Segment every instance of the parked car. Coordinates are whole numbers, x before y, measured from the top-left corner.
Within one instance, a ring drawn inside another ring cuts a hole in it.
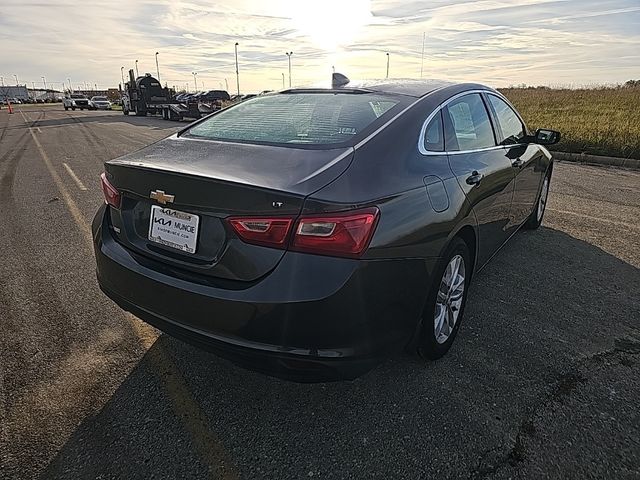
[[[106,96],[93,96],[90,101],[90,105],[93,110],[109,110],[113,107],[111,103]]]
[[[65,110],[71,109],[74,110],[78,107],[80,110],[89,109],[90,107],[89,99],[83,94],[75,93],[71,93],[63,98],[63,105]]]
[[[93,234],[99,285],[105,293],[124,309],[174,336],[212,350],[247,368],[298,381],[332,380],[359,376],[388,355],[411,348],[427,359],[437,359],[449,350],[459,330],[472,277],[521,227],[535,229],[542,223],[553,169],[552,157],[544,146],[558,142],[560,133],[543,128],[531,134],[517,111],[501,93],[480,84],[413,81],[351,83],[346,79],[329,89],[294,89],[241,102],[194,123],[162,141],[106,163],[102,179],[105,202],[94,217]]]

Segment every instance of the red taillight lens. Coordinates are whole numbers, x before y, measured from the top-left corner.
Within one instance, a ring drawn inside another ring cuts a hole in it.
[[[228,221],[240,238],[249,243],[278,248],[285,248],[290,228],[293,222],[291,218],[276,217],[272,218],[257,217],[255,218],[230,218]]]
[[[368,246],[376,226],[379,215],[379,210],[374,208],[344,213],[310,216],[303,216],[298,220],[291,246],[292,250],[304,252],[338,256],[357,257],[361,255]]]
[[[121,203],[121,197],[120,192],[107,180],[105,172],[100,175],[102,189],[104,194],[105,202],[119,210]]]
[[[375,207],[356,211],[308,216],[302,216],[297,220],[292,240],[288,242],[294,219],[283,217],[232,217],[227,220],[240,238],[248,243],[284,249],[289,245],[290,250],[324,255],[350,257],[359,257],[367,248],[372,237],[379,217],[379,210]]]

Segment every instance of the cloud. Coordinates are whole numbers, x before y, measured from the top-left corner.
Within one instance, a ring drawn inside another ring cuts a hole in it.
[[[114,0],[79,4],[71,1],[31,2],[4,0],[0,21],[0,73],[7,83],[16,73],[22,82],[39,82],[42,75],[59,86],[70,77],[72,82],[114,86],[120,81],[120,67],[132,68],[136,58],[141,72],[155,73],[155,51],[159,51],[161,80],[175,86],[193,85],[192,71],[198,71],[199,88],[218,88],[226,82],[235,85],[235,42],[239,42],[239,58],[242,90],[247,92],[282,87],[282,74],[288,75],[286,51],[292,51],[293,82],[297,84],[314,83],[329,76],[332,65],[352,78],[382,77],[386,72],[386,55],[389,51],[392,77],[419,77],[423,36],[426,32],[425,71],[429,76],[458,80],[474,80],[498,86],[521,83],[544,84],[604,82],[622,82],[636,74],[640,58],[640,7],[635,0],[574,1],[544,0],[488,0],[455,2],[450,0],[416,1],[386,0],[325,0],[313,4],[290,0],[243,0],[212,2],[201,0],[144,0],[140,1]]]

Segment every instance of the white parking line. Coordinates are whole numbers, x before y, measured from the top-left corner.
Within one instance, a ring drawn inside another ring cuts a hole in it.
[[[85,191],[88,189],[87,188],[76,175],[68,164],[63,162],[63,165],[71,177],[75,182],[81,191]]]

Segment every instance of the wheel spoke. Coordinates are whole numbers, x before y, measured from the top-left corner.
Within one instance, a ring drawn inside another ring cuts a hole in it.
[[[445,343],[452,333],[456,324],[460,311],[464,297],[465,283],[465,267],[464,258],[460,255],[455,255],[449,262],[444,271],[438,291],[436,293],[436,302],[434,314],[434,330],[435,338],[438,343]]]

